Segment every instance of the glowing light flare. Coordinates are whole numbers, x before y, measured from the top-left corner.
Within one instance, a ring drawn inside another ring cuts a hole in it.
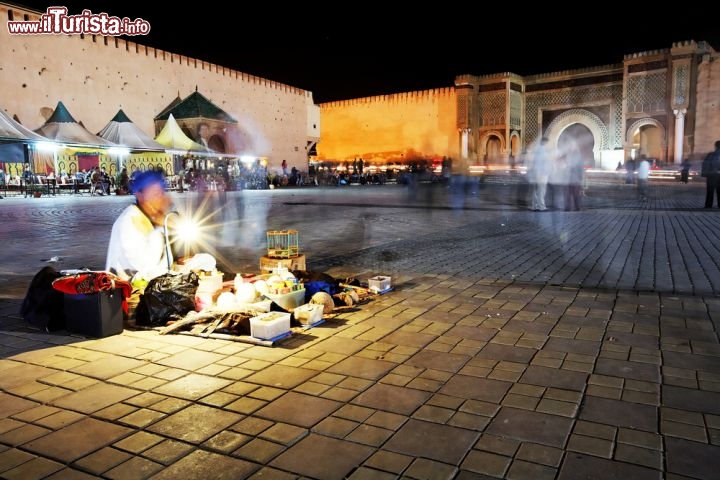
[[[186,243],[194,243],[198,237],[198,227],[196,223],[191,219],[183,217],[176,222],[174,226],[174,232],[176,239]]]
[[[175,251],[183,257],[191,256],[196,253],[207,253],[215,257],[219,264],[226,264],[230,262],[216,249],[216,242],[220,236],[219,231],[224,228],[233,228],[240,224],[239,220],[232,222],[235,226],[222,221],[222,211],[223,205],[214,206],[212,199],[217,199],[217,195],[209,194],[204,196],[199,204],[195,205],[192,199],[196,200],[200,197],[190,196],[185,198],[185,205],[180,210],[177,221],[172,223],[173,238],[171,242]]]
[[[202,248],[202,245],[207,242],[206,237],[209,237],[208,228],[203,219],[178,213],[175,219],[170,221],[168,216],[168,222],[167,231],[170,238],[169,243],[174,251],[178,253],[183,257],[190,256],[198,248]]]

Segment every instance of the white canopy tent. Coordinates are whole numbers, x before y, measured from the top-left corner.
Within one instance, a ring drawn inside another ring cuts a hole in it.
[[[41,135],[24,126],[9,115],[4,110],[0,109],[0,164],[21,164],[29,161],[29,156],[28,151],[31,144],[50,141]],[[12,168],[20,169],[21,165]]]
[[[57,106],[53,113],[44,125],[35,130],[35,132],[59,143],[73,145],[108,148],[116,145],[112,142],[107,140],[92,133],[74,119],[62,102],[58,102]]]
[[[167,121],[160,132],[154,140],[163,145],[169,153],[178,154],[205,154],[218,155],[216,152],[196,142],[187,136],[182,130],[172,114],[170,114]]]
[[[93,164],[97,166],[102,153],[106,153],[109,149],[117,147],[114,143],[96,135],[87,130],[83,125],[76,121],[68,111],[62,102],[58,102],[56,109],[44,124],[34,131],[55,142],[57,147],[53,150],[52,159],[39,158],[34,156],[35,170],[51,170],[61,172],[65,170],[64,162],[58,160],[58,154],[75,148],[95,150],[97,153],[91,156],[83,156],[83,161],[88,165]],[[83,167],[78,155],[77,171],[80,171]]]
[[[35,142],[44,141],[49,141],[48,139],[26,127],[8,115],[4,110],[0,109],[0,140],[14,141],[14,140]]]
[[[115,116],[97,135],[119,146],[124,147],[130,150],[153,151],[165,152],[166,147],[153,139],[128,118],[121,108]]]

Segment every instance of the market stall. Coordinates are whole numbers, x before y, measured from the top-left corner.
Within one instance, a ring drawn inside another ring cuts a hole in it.
[[[319,325],[349,308],[355,308],[371,300],[373,296],[389,292],[390,277],[373,277],[385,279],[386,285],[381,289],[376,287],[372,278],[368,287],[361,286],[358,280],[336,279],[327,274],[305,270],[304,255],[300,254],[297,230],[267,231],[268,245],[267,254],[260,258],[259,273],[224,273],[206,262],[199,268],[191,264],[178,265],[172,272],[149,282],[140,298],[135,316],[135,327],[156,330],[160,335],[181,334],[230,340],[267,346],[272,346],[287,338]],[[268,268],[269,263],[274,263],[274,267]]]

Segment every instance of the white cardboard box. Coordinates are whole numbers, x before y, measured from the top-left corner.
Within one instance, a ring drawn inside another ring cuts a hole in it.
[[[387,276],[376,276],[368,279],[368,289],[376,293],[379,292],[384,291],[391,287],[391,277]]]
[[[271,340],[284,334],[290,333],[290,313],[272,311],[250,318],[250,328],[252,337],[264,340]]]
[[[323,319],[323,312],[324,304],[305,304],[294,308],[294,318],[303,325],[308,326],[314,325]]]

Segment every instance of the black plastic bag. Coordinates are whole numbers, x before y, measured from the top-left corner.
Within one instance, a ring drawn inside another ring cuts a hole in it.
[[[35,274],[28,287],[27,293],[23,300],[20,313],[24,320],[48,332],[65,329],[64,294],[52,287],[52,282],[63,275],[51,266],[45,266]]]
[[[192,271],[186,274],[174,273],[168,273],[150,280],[139,300],[135,313],[136,325],[145,326],[165,326],[171,320],[183,317],[189,312],[195,309],[195,295],[199,282],[198,275]]]

